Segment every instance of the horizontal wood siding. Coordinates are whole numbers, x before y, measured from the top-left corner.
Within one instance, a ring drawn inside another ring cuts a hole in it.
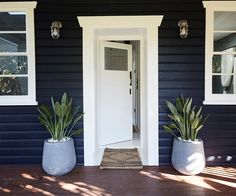
[[[168,122],[167,114],[168,112],[164,102],[167,100],[174,101],[176,96],[180,94],[193,97],[194,104],[201,105],[204,97],[204,57],[205,11],[200,0],[101,0],[97,1],[93,0],[69,0],[65,1],[61,0],[38,0],[37,8],[35,12],[36,40],[37,100],[41,103],[48,103],[51,96],[58,98],[66,91],[74,98],[75,103],[82,106],[83,97],[82,80],[82,31],[77,22],[77,16],[102,15],[164,15],[164,19],[159,30],[159,139],[160,165],[170,164],[172,140],[171,136],[163,132],[162,125]],[[26,106],[28,107],[0,107],[0,163],[41,163],[43,140],[48,137],[47,133],[37,120],[38,114],[36,107]],[[204,114],[210,114],[210,117],[200,134],[204,141],[206,156],[210,158],[208,164],[216,163],[219,164],[236,164],[236,132],[235,128],[236,122],[236,106],[204,106]],[[63,26],[61,30],[61,37],[57,40],[53,40],[50,35],[50,28],[52,20],[61,20]],[[177,24],[179,19],[187,19],[189,23],[189,36],[185,39],[181,39],[179,35],[179,30]],[[81,166],[83,163],[83,135],[75,139],[78,162]],[[82,123],[78,126],[83,126]]]

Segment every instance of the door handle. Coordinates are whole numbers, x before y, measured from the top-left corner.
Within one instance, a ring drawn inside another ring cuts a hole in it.
[[[137,77],[136,82],[136,89],[140,88],[139,87],[139,81]]]
[[[132,72],[130,70],[130,86],[132,86]]]

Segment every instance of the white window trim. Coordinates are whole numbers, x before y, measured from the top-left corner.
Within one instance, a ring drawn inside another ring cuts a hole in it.
[[[208,105],[236,105],[236,94],[212,94],[212,58],[214,50],[214,19],[214,12],[217,11],[236,11],[236,2],[234,1],[203,1],[203,5],[206,9],[206,13],[205,34],[205,99],[203,103],[203,104]]]
[[[15,54],[22,55],[26,55],[28,60],[28,95],[4,96],[0,96],[0,105],[36,105],[38,104],[36,100],[36,82],[35,55],[35,45],[34,24],[34,9],[36,8],[37,2],[35,1],[32,1],[28,2],[0,2],[0,12],[6,12],[21,11],[26,13],[26,22],[25,20],[26,26],[26,30],[21,32],[26,33],[26,52],[20,52]],[[7,31],[3,31],[9,33],[13,33],[15,32]],[[10,54],[8,53],[2,53],[0,54],[5,55]],[[21,31],[17,31],[18,33]],[[11,52],[10,55],[12,54]]]
[[[97,140],[98,129],[97,126],[97,110],[96,103],[97,105],[96,80],[96,57],[97,53],[96,40],[98,39],[97,34],[99,30],[107,30],[108,35],[105,35],[106,40],[109,40],[109,37],[114,40],[114,36],[121,36],[127,37],[127,35],[123,35],[121,34],[117,35],[113,32],[122,29],[135,31],[139,35],[143,36],[140,44],[145,43],[145,47],[140,46],[145,50],[146,59],[147,60],[142,72],[143,76],[141,80],[143,89],[141,92],[141,118],[143,129],[141,129],[146,131],[146,137],[142,139],[145,141],[145,149],[143,153],[146,157],[144,164],[151,165],[159,165],[158,122],[158,27],[160,26],[163,16],[159,15],[160,16],[101,16],[77,17],[81,27],[83,27],[83,107],[85,115],[84,116],[84,165],[89,166],[98,165],[97,152],[98,147]],[[112,29],[112,37],[108,32]]]

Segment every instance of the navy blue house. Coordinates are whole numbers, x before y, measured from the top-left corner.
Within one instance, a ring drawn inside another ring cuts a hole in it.
[[[168,122],[167,109],[165,105],[166,100],[174,101],[176,97],[181,94],[192,97],[195,105],[203,105],[204,95],[204,74],[205,52],[205,10],[200,0],[90,0],[38,0],[35,12],[35,35],[36,69],[36,97],[39,104],[44,103],[49,104],[51,96],[58,98],[65,92],[72,96],[76,105],[81,105],[81,112],[83,109],[83,88],[82,29],[78,24],[77,16],[97,16],[130,15],[163,15],[164,17],[159,29],[159,149],[159,153],[160,165],[169,165],[171,156],[172,136],[164,133],[162,125]],[[49,135],[38,121],[38,112],[36,106],[0,106],[0,164],[37,164],[41,163],[42,156],[43,142]],[[236,106],[232,105],[225,106],[221,105],[204,105],[203,110],[203,114],[209,114],[210,116],[199,136],[204,139],[205,150],[208,165],[213,164],[223,165],[236,164]],[[83,145],[83,134],[75,139],[78,166],[84,164]],[[188,20],[189,26],[189,33],[187,39],[182,39],[179,35],[178,21],[182,19]],[[58,20],[62,22],[62,26],[59,39],[52,39],[50,29],[51,24],[53,20]],[[82,121],[79,126],[83,126]]]

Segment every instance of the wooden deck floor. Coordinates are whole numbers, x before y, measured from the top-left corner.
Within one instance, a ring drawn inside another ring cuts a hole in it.
[[[20,165],[16,166],[0,166],[0,195],[24,195],[24,196],[28,195],[32,196],[36,195],[51,196],[55,195],[64,196],[72,196],[76,195],[89,196],[106,196],[110,195],[125,196],[175,196],[179,195],[183,196],[220,195],[236,195],[236,167],[207,167],[201,175],[195,176],[184,176],[175,171],[170,167],[146,167],[142,170],[101,170],[96,167],[89,167],[77,168],[68,175],[60,177],[52,177],[47,175],[42,171],[41,166],[25,166]]]

